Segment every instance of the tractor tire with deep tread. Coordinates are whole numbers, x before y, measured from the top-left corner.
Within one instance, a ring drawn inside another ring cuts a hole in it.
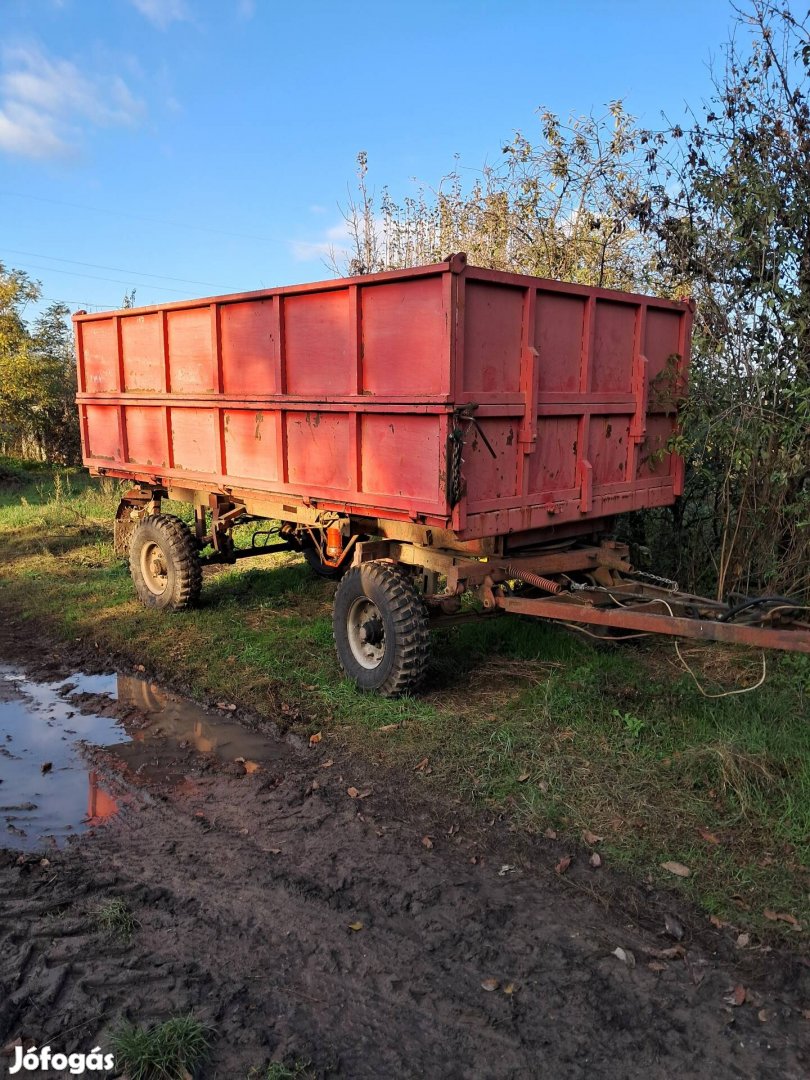
[[[424,679],[429,659],[430,634],[427,610],[411,578],[397,566],[383,561],[372,561],[350,568],[338,586],[333,609],[333,630],[338,660],[344,672],[360,689],[377,692],[386,697],[393,697],[416,690]]]
[[[187,525],[177,517],[165,514],[144,516],[134,533],[130,546],[130,570],[137,596],[145,606],[167,612],[182,611],[193,605],[199,597],[202,585],[202,572],[196,540]]]

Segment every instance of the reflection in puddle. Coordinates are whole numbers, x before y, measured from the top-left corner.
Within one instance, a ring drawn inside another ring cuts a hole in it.
[[[40,847],[44,837],[53,837],[57,842],[86,827],[90,818],[107,818],[118,809],[111,795],[105,791],[102,809],[98,808],[99,778],[83,761],[79,744],[83,740],[97,744],[116,745],[128,737],[115,720],[104,716],[82,714],[77,706],[62,694],[68,687],[75,687],[74,692],[90,692],[113,696],[115,692],[115,677],[75,677],[57,682],[41,683],[30,681],[19,671],[0,665],[0,845],[28,849]]]
[[[221,717],[142,678],[125,675],[85,675],[80,672],[58,682],[39,683],[28,679],[20,670],[0,664],[0,845],[26,850],[40,848],[45,840],[58,844],[70,836],[104,823],[119,812],[120,803],[88,758],[87,748],[103,748],[126,764],[131,773],[152,772],[164,783],[179,784],[185,777],[184,761],[159,761],[158,750],[167,748],[175,757],[177,749],[192,749],[225,762],[239,761],[247,774],[287,757],[290,752],[283,743],[250,730],[230,718]],[[109,711],[122,715],[103,715]]]
[[[132,733],[133,740],[140,741],[162,735],[179,742],[187,742],[201,753],[214,753],[222,762],[243,759],[246,771],[254,771],[262,763],[280,759],[285,753],[283,746],[274,740],[246,728],[234,721],[218,717],[192,701],[170,693],[158,685],[139,678],[120,674],[118,678],[117,696],[120,705],[134,707],[151,721],[147,727]]]

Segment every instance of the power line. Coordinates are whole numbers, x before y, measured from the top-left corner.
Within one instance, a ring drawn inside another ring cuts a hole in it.
[[[148,277],[188,284],[195,284],[218,289],[234,289],[234,286],[223,286],[213,283],[192,279],[186,279],[153,273],[134,271],[128,269],[100,264],[95,264],[44,254],[5,248],[10,254],[21,255],[27,257],[39,258],[81,266],[89,268],[110,270],[116,272],[131,274],[142,277]]]
[[[267,243],[287,244],[288,240],[278,237],[271,238],[251,234],[247,234],[183,223],[170,222],[129,213],[122,211],[112,210],[57,200],[31,194],[7,191],[0,191],[0,195],[8,197],[25,198],[80,210],[146,222],[164,227],[176,228]]]
[[[101,311],[109,309],[110,311],[109,305],[98,304],[83,300],[78,300],[65,298],[59,299],[50,297],[40,296],[38,300],[58,304],[62,304],[84,308],[95,308]]]
[[[149,289],[161,292],[170,292],[184,297],[188,295],[188,290],[179,290],[160,285],[153,285],[143,282],[135,282],[94,275],[90,275],[79,272],[59,269],[51,267],[29,264],[24,269],[44,270],[50,273],[57,273],[65,275],[118,284],[139,289]]]

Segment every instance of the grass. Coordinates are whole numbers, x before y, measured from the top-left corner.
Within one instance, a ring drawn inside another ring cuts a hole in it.
[[[121,898],[111,898],[98,906],[94,913],[96,922],[100,930],[109,936],[128,942],[138,927],[139,923],[126,902]]]
[[[315,1075],[310,1071],[308,1063],[297,1061],[290,1066],[277,1062],[271,1062],[265,1067],[252,1069],[248,1075],[248,1080],[307,1080]]]
[[[170,618],[146,611],[135,602],[126,566],[112,556],[111,523],[117,499],[114,485],[92,483],[79,472],[55,472],[0,488],[0,607],[8,614],[32,620],[67,639],[86,638],[203,697],[231,701],[307,734],[335,731],[374,761],[402,768],[439,797],[460,795],[472,805],[505,813],[516,828],[539,834],[550,826],[574,841],[586,829],[605,838],[598,846],[606,865],[620,865],[634,875],[684,891],[711,913],[738,925],[802,940],[788,925],[763,918],[764,909],[788,913],[807,923],[810,820],[810,657],[770,653],[766,685],[746,695],[705,699],[676,658],[671,641],[648,639],[619,646],[602,645],[541,622],[507,618],[463,625],[434,635],[434,659],[426,688],[418,698],[389,701],[359,693],[340,676],[333,652],[330,612],[334,586],[315,578],[299,556],[284,553],[207,571],[201,606]],[[684,642],[680,650],[703,684],[712,690],[755,684],[762,670],[758,652]],[[675,880],[659,867],[666,860],[684,863],[693,871],[689,879]],[[413,773],[413,766],[428,756],[431,770]],[[249,526],[237,539],[248,543]]]
[[[205,1025],[190,1014],[182,1017],[177,1017],[148,1028],[132,1024],[123,1024],[110,1035],[110,1044],[115,1056],[116,1069],[130,1080],[184,1080],[195,1072],[207,1058],[210,1046],[209,1032]]]

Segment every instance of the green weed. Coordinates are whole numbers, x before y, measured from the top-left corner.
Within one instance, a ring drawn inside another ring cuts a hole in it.
[[[129,1080],[184,1080],[195,1072],[206,1059],[210,1049],[210,1029],[190,1014],[182,1017],[173,1018],[158,1025],[147,1028],[133,1024],[123,1024],[111,1034],[110,1043],[115,1056],[116,1066]]]
[[[306,1080],[314,1076],[308,1062],[297,1061],[289,1066],[279,1062],[271,1062],[265,1067],[251,1069],[248,1075],[248,1080]]]
[[[94,914],[97,925],[106,934],[127,941],[132,937],[139,924],[126,901],[116,896],[104,902],[96,908]]]

